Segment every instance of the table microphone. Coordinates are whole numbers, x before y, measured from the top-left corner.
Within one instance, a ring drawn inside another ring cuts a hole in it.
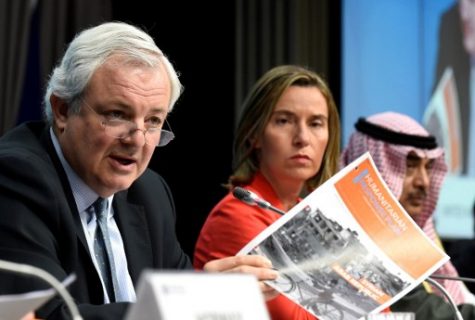
[[[271,205],[269,202],[262,199],[254,193],[248,190],[241,187],[236,187],[233,189],[233,193],[234,197],[250,205],[256,205],[262,208],[271,210],[281,215],[285,215],[285,212]]]
[[[459,276],[459,277],[444,275],[440,274],[436,275],[434,274],[428,277],[431,277],[429,278],[436,279],[451,280],[458,281],[475,283],[475,279],[474,278],[462,277]]]
[[[41,279],[47,283],[54,288],[64,301],[71,315],[73,320],[81,320],[83,319],[79,313],[78,309],[71,296],[62,283],[57,280],[54,276],[42,269],[30,265],[11,262],[0,259],[0,270],[10,271],[8,272],[23,274]]]
[[[464,320],[456,304],[453,299],[444,287],[439,283],[433,279],[431,279],[435,276],[427,277],[425,281],[429,282],[430,284],[438,288],[441,293],[446,297],[447,301],[453,310],[454,312],[454,316],[455,320]]]

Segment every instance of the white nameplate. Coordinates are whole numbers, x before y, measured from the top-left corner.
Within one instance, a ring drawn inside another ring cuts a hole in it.
[[[137,302],[130,307],[126,316],[126,320],[249,320],[270,320],[267,309],[256,278],[251,275],[228,273],[182,272],[171,272],[145,271],[140,278],[137,293]]]

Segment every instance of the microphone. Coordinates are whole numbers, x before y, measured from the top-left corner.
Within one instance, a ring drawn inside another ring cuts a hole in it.
[[[451,276],[440,274],[437,275],[433,274],[426,279],[428,282],[438,288],[444,295],[447,298],[448,302],[451,306],[454,311],[456,320],[463,320],[463,319],[458,308],[457,308],[456,304],[442,285],[436,281],[434,280],[436,279],[449,280],[467,282],[475,283],[475,279],[474,278],[455,276]]]
[[[451,280],[458,281],[475,283],[475,279],[473,278],[463,277],[459,277],[444,275],[441,274],[437,275],[434,274],[428,277],[431,277],[429,278],[436,279]]]
[[[443,286],[433,279],[431,279],[435,276],[433,276],[426,278],[427,283],[428,282],[432,285],[439,289],[440,292],[445,296],[447,300],[454,312],[455,316],[455,320],[463,320],[463,318],[456,304],[453,299]]]
[[[267,201],[264,200],[259,197],[254,193],[248,190],[241,187],[236,187],[233,189],[233,193],[234,197],[250,205],[256,205],[260,207],[265,209],[269,209],[281,215],[285,215],[285,212],[273,206]]]
[[[61,283],[53,276],[49,273],[42,269],[30,265],[11,262],[0,259],[0,270],[4,270],[10,272],[24,274],[42,279],[44,281],[54,288],[64,301],[71,315],[73,320],[83,320],[80,314],[74,301],[69,293]]]

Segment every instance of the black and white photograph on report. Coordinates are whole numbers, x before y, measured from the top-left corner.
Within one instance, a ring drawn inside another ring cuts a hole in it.
[[[312,210],[307,206],[279,228],[252,250],[249,254],[258,254],[266,256],[272,261],[273,265],[280,273],[280,277],[271,284],[287,296],[321,319],[326,320],[347,320],[358,319],[380,306],[376,296],[393,296],[409,285],[400,277],[390,272],[375,255],[371,253],[361,244],[356,231],[344,228],[338,223],[326,217],[320,209]]]

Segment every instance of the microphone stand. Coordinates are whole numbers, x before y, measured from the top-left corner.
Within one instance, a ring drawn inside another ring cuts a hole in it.
[[[2,270],[9,271],[15,273],[19,273],[40,278],[54,288],[64,301],[71,315],[73,320],[84,320],[79,313],[77,307],[68,291],[65,288],[58,280],[49,273],[40,268],[35,267],[30,265],[11,262],[3,260],[0,260],[0,269]]]
[[[426,278],[426,281],[430,283],[432,285],[438,288],[441,293],[445,296],[448,302],[452,308],[454,312],[455,316],[455,320],[463,320],[463,318],[459,310],[458,309],[456,304],[452,298],[443,286],[436,281],[432,279],[429,277],[430,278]]]
[[[430,276],[430,278],[435,279],[441,279],[458,281],[475,283],[475,279],[473,278],[462,277],[458,277],[443,275],[434,275],[434,274]]]

